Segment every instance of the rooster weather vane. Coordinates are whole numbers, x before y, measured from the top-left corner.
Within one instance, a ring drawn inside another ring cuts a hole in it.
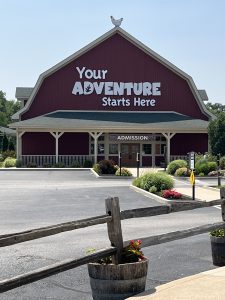
[[[117,19],[117,20],[112,16],[110,16],[112,23],[115,27],[119,27],[121,24],[123,20],[123,18]]]

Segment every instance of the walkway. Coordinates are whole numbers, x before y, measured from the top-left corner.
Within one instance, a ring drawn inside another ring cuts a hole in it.
[[[147,291],[137,296],[126,299],[129,300],[161,300],[163,299],[172,300],[225,300],[225,290],[224,286],[225,278],[225,267],[222,267],[195,275],[184,278],[177,280],[171,282],[160,286],[153,290]]]

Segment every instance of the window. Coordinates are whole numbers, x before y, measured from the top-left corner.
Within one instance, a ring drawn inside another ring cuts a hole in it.
[[[152,145],[150,144],[143,144],[142,146],[142,150],[144,155],[148,154],[152,154]]]
[[[109,154],[118,154],[118,144],[109,144]]]
[[[166,146],[166,144],[156,144],[155,147],[155,154],[158,155],[164,155],[164,149]]]
[[[98,144],[98,154],[100,155],[104,154],[105,149],[104,144],[100,143],[102,144]],[[91,154],[94,154],[94,145],[92,142],[91,146],[91,150],[90,148],[91,152],[90,150]]]

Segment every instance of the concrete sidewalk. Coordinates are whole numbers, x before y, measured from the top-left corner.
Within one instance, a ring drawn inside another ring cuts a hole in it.
[[[143,293],[127,299],[140,300],[161,300],[163,299],[172,300],[225,300],[225,267],[222,267],[195,275],[184,278],[177,280],[171,282],[160,286],[153,290],[147,291]]]
[[[195,186],[195,196],[196,200],[207,201],[215,200],[220,199],[220,190],[215,188]],[[180,187],[175,187],[175,189],[176,191],[186,195],[192,197],[192,186],[189,184],[185,182],[183,182],[184,186]],[[174,178],[175,182],[180,182],[182,181],[175,179]]]

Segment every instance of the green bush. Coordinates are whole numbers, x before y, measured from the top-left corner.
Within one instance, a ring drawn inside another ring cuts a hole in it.
[[[91,160],[85,160],[83,164],[83,167],[86,168],[92,168],[93,164]]]
[[[100,172],[99,174],[115,174],[116,170],[115,166],[115,162],[112,160],[102,160],[97,164],[99,164]]]
[[[72,168],[80,168],[81,166],[79,162],[80,161],[73,161],[70,166]]]
[[[3,162],[0,162],[0,168],[4,167],[3,166]]]
[[[173,179],[168,175],[164,173],[159,172],[155,173],[151,172],[153,173],[147,173],[139,178],[138,181],[136,178],[133,182],[133,186],[134,185],[143,189],[147,191],[153,186],[155,186],[157,190],[157,192],[168,189],[172,189],[174,185]]]
[[[101,170],[99,164],[97,163],[98,164],[94,164],[93,169],[97,174],[101,174]]]
[[[212,162],[202,161],[201,160],[197,162],[195,166],[195,170],[197,175],[201,174],[199,173],[204,173],[206,175],[211,172],[216,170],[217,168],[217,164],[216,162]]]
[[[27,165],[28,168],[37,168],[37,164],[34,162],[29,162]]]
[[[176,170],[180,168],[187,167],[187,162],[184,160],[175,160],[171,162],[170,163],[167,168],[167,173],[173,175],[175,174]]]
[[[18,159],[16,159],[16,166],[17,168],[21,168],[22,166],[22,160]]]
[[[190,170],[188,168],[184,167],[177,169],[175,173],[175,176],[179,176],[177,177],[182,176],[190,176]]]
[[[52,164],[48,163],[44,163],[43,166],[43,168],[52,168],[53,167]]]
[[[121,176],[132,176],[132,174],[129,170],[125,168],[121,168]],[[117,169],[117,170],[115,174],[116,176],[120,176],[120,169]]]
[[[11,157],[7,157],[4,161],[3,163],[3,167],[8,168],[12,167],[16,167],[16,159]]]
[[[132,183],[132,185],[137,186],[135,187],[141,188],[142,182],[142,177],[137,177],[139,178],[135,178]]]
[[[151,186],[149,190],[150,193],[156,194],[157,192],[157,188],[155,186]]]
[[[225,156],[224,156],[220,158],[220,168],[223,170],[225,170]]]
[[[3,152],[2,153],[2,158],[4,161],[7,157],[16,158],[16,154],[15,151],[7,150]]]
[[[202,172],[197,175],[200,177],[202,177],[206,175]]]
[[[59,163],[54,164],[54,168],[65,168],[65,164],[61,162],[57,162]]]

